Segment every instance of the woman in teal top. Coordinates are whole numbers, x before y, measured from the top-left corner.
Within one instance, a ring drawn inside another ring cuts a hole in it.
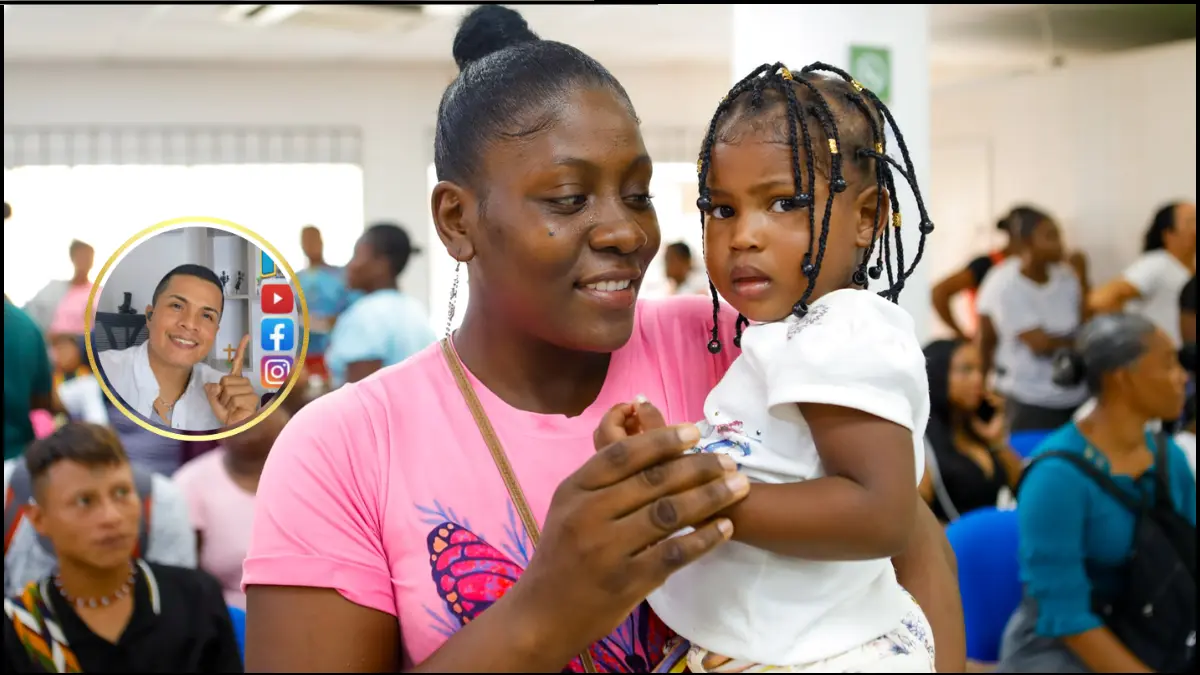
[[[1002,648],[999,672],[1151,672],[1116,637],[1092,609],[1093,593],[1108,598],[1122,591],[1122,573],[1130,557],[1135,525],[1134,515],[1066,459],[1048,458],[1029,469],[1019,491],[1020,565],[1026,599],[1009,624]],[[1086,381],[1099,403],[1090,414],[1057,430],[1032,456],[1052,451],[1078,453],[1136,498],[1154,495],[1156,434],[1146,431],[1149,421],[1172,417],[1183,405],[1187,377],[1169,337],[1142,317],[1119,314],[1098,317],[1083,328],[1075,352],[1058,359],[1056,376],[1065,381]],[[1182,450],[1169,440],[1166,473],[1172,503],[1194,526],[1196,518],[1196,486]]]
[[[436,341],[436,337],[420,304],[397,289],[397,279],[404,270],[412,253],[418,252],[412,245],[406,232],[395,224],[383,223],[370,226],[357,242],[354,254],[346,269],[348,287],[365,293],[345,310],[334,325],[325,355],[325,362],[335,386],[358,381],[380,369],[400,362]]]

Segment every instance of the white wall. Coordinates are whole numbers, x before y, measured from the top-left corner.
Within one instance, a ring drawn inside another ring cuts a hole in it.
[[[174,230],[149,237],[127,251],[120,261],[111,268],[102,283],[103,287],[97,302],[97,312],[115,312],[123,302],[125,291],[132,294],[132,308],[139,314],[143,314],[150,303],[155,288],[164,275],[172,269],[183,264],[208,264],[204,238],[189,237],[188,230]]]
[[[1072,65],[1043,73],[936,91],[932,97],[933,141],[933,212],[939,228],[930,272],[939,278],[985,250],[993,237],[996,219],[1018,202],[1029,202],[1046,208],[1064,224],[1069,246],[1082,249],[1090,256],[1093,283],[1111,279],[1140,252],[1142,234],[1159,204],[1176,199],[1196,199],[1196,42],[1188,41]]]
[[[352,126],[362,130],[363,146],[365,220],[396,219],[408,226],[416,244],[429,244],[426,224],[429,210],[426,171],[432,159],[431,134],[441,93],[454,76],[454,68],[304,67],[136,67],[4,65],[4,121],[6,125],[75,126],[152,126],[221,125],[254,126]],[[683,127],[701,130],[726,90],[728,66],[681,66],[613,70],[632,98],[645,127]],[[427,253],[414,259],[403,281],[405,289],[422,300],[429,299],[429,255],[444,255],[439,242],[426,246]],[[439,317],[444,309],[433,308],[432,314]]]
[[[890,100],[886,102],[904,136],[913,164],[913,173],[924,196],[936,191],[929,181],[930,114],[929,107],[929,5],[921,4],[865,5],[802,4],[784,5],[738,4],[733,8],[734,57],[731,85],[761,64],[782,61],[795,68],[817,61],[854,70],[848,63],[853,45],[884,48],[890,51]],[[928,262],[923,260],[906,282],[898,304],[911,314],[919,338],[925,340],[931,329]],[[898,175],[894,203],[899,204],[907,227],[901,227],[902,246],[906,252],[905,267],[911,266],[921,238],[917,225],[921,220],[913,193]],[[823,26],[801,40],[794,39],[795,25]],[[890,131],[888,153],[898,160],[902,160],[898,142]],[[882,291],[887,281],[886,275],[872,287]],[[937,213],[930,213],[931,220],[938,223]]]

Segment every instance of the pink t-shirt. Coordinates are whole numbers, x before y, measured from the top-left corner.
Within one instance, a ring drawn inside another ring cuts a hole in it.
[[[289,423],[274,445],[260,483],[250,551],[244,566],[244,585],[285,585],[334,588],[351,602],[395,615],[402,627],[405,667],[422,662],[454,632],[496,601],[524,570],[532,551],[504,484],[437,344],[356,384],[346,386],[308,405]],[[704,399],[734,359],[732,313],[722,316],[723,352],[715,357],[706,350],[712,323],[712,302],[696,295],[640,303],[631,341],[612,355],[608,377],[594,404],[576,418],[529,413],[510,407],[471,376],[470,380],[506,452],[533,512],[542,523],[557,485],[593,455],[593,433],[602,415],[614,405],[644,394],[673,423],[702,420]],[[668,631],[645,604],[592,653],[601,672],[644,672],[658,662]],[[577,658],[571,669],[582,671]]]
[[[51,335],[63,334],[76,335],[83,335],[86,331],[85,317],[87,312],[87,306],[93,284],[89,284],[71,285],[61,299],[57,307],[49,329]]]
[[[203,454],[180,467],[172,479],[183,491],[187,502],[193,527],[203,536],[198,566],[220,580],[227,604],[245,609],[245,597],[242,587],[242,569],[251,540],[252,516],[255,504],[255,495],[238,486],[231,478],[224,465],[225,449],[219,448]]]

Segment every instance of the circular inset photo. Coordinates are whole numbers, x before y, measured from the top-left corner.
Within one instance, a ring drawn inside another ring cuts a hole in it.
[[[294,272],[274,247],[244,227],[221,219],[192,217],[168,221],[146,229],[126,242],[102,267],[89,302],[88,360],[106,396],[128,418],[149,431],[178,440],[219,440],[247,430],[280,405],[294,386],[307,348],[309,328],[307,307]]]

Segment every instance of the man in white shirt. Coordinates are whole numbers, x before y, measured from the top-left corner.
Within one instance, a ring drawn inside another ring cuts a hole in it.
[[[258,411],[259,397],[249,379],[241,375],[244,355],[249,342],[249,335],[244,337],[233,359],[231,371],[227,375],[203,362],[210,352],[218,330],[224,305],[224,294],[220,280],[212,270],[199,265],[185,264],[170,271],[156,287],[146,312],[149,337],[144,344],[122,350],[108,350],[99,355],[100,376],[105,377],[113,392],[138,414],[161,426],[185,431],[210,431],[237,425]]]
[[[1175,203],[1160,209],[1145,234],[1144,253],[1117,278],[1094,290],[1089,296],[1089,308],[1098,313],[1118,312],[1127,308],[1144,316],[1169,335],[1177,346],[1182,345],[1179,300],[1182,289],[1195,274],[1196,238],[1195,205],[1191,203]]]

